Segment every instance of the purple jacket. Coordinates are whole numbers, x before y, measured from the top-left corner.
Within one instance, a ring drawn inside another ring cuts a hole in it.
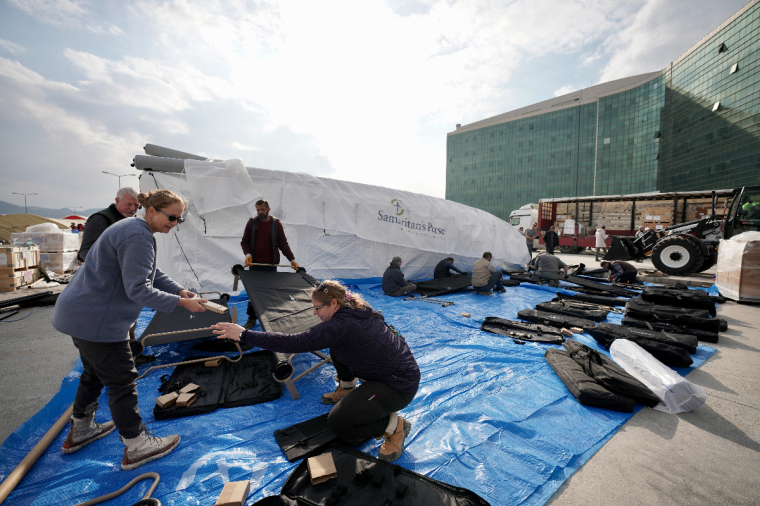
[[[370,317],[374,312],[370,307],[364,310],[350,309],[339,309],[331,319],[301,333],[293,334],[268,332],[246,331],[242,334],[242,339],[245,343],[276,352],[287,353],[296,353],[307,352],[329,348],[338,360],[352,371],[355,376],[363,380],[373,380],[383,382],[404,393],[418,390],[420,378],[420,370],[406,342],[393,334],[385,324],[382,318]]]

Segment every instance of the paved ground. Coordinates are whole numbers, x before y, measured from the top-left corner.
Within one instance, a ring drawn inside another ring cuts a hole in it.
[[[638,413],[596,454],[561,487],[547,503],[552,506],[636,505],[705,504],[760,505],[760,379],[756,376],[760,365],[760,306],[729,303],[720,306],[718,316],[729,321],[729,331],[722,334],[713,356],[687,378],[700,386],[710,395],[707,404],[691,413],[669,415],[646,408]],[[47,403],[58,390],[62,379],[71,370],[78,356],[70,338],[54,331],[50,325],[53,308],[39,308],[29,317],[19,322],[0,324],[0,342],[3,352],[0,356],[0,401],[4,415],[0,421],[0,442]],[[582,262],[591,268],[598,266],[591,255],[558,255],[571,266]],[[710,283],[709,273],[694,281]],[[14,319],[27,315],[31,310],[23,309]],[[651,269],[651,262],[645,261],[639,267]]]

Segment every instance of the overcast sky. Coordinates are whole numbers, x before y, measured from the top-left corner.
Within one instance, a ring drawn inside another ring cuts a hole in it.
[[[743,6],[745,0],[486,0],[286,1],[183,0],[161,1],[0,0],[0,199],[22,205],[24,200],[10,192],[38,193],[28,204],[49,207],[98,207],[112,201],[118,180],[101,172],[134,173],[129,164],[147,142],[217,158],[241,158],[247,166],[296,171],[444,197],[446,135],[458,123],[467,124],[597,83],[660,70]],[[137,178],[122,178],[122,185],[137,184]]]

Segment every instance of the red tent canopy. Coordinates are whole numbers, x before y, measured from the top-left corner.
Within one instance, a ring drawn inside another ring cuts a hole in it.
[[[60,219],[65,220],[86,220],[87,218],[82,216],[76,215],[70,215],[68,216]]]

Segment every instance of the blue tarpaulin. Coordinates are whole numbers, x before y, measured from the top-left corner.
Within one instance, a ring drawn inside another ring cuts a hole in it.
[[[557,289],[524,284],[490,296],[480,296],[469,290],[437,297],[456,303],[449,307],[388,297],[382,294],[378,280],[344,280],[404,335],[423,373],[420,389],[412,403],[400,413],[413,423],[405,451],[396,464],[438,480],[474,491],[493,505],[541,505],[633,415],[579,405],[543,358],[547,345],[533,343],[515,344],[512,339],[480,331],[480,324],[487,315],[515,319],[518,311],[552,299]],[[295,383],[302,397],[294,401],[285,388],[279,401],[231,409],[219,408],[214,413],[163,421],[154,421],[153,410],[161,376],[172,373],[170,368],[151,372],[138,382],[139,407],[145,423],[157,436],[178,434],[183,438],[178,448],[164,458],[128,472],[119,470],[124,447],[116,432],[74,454],[64,455],[59,451],[68,430],[63,430],[7,500],[7,504],[76,504],[118,489],[140,474],[151,471],[161,474],[161,482],[154,494],[164,505],[213,504],[226,481],[250,480],[251,490],[247,504],[278,493],[297,463],[289,463],[275,442],[272,432],[328,412],[330,407],[319,402],[322,394],[335,389],[334,370],[329,364]],[[51,402],[9,436],[0,449],[0,479],[6,477],[74,399],[81,368],[79,361]],[[139,372],[150,366],[204,354],[190,349],[198,340],[149,347],[145,353],[155,354],[158,361],[139,367]],[[130,505],[140,500],[150,484],[147,480],[109,504]],[[712,347],[700,345],[691,368],[676,369],[683,376],[698,366],[715,351]],[[318,361],[312,354],[300,354],[294,362],[296,375]],[[240,323],[245,322],[247,300],[244,295],[229,302],[237,307]],[[102,395],[96,418],[101,421],[110,419],[107,395]],[[590,336],[581,333],[573,338],[608,355]],[[145,309],[138,322],[137,334],[143,332],[154,312]],[[359,449],[376,456],[380,444],[372,439]],[[607,321],[619,323],[622,315],[610,314]],[[472,313],[469,319],[459,313]]]

